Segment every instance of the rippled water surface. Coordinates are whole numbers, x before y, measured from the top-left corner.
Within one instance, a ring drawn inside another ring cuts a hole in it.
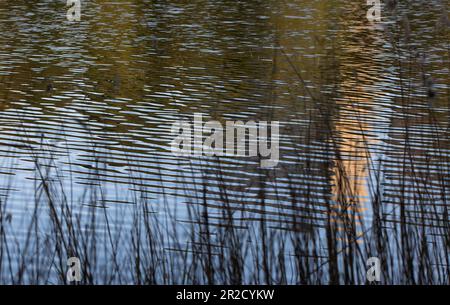
[[[372,24],[367,21],[365,1],[201,1],[83,1],[81,22],[66,21],[65,1],[2,1],[0,6],[0,197],[6,202],[20,233],[20,219],[30,211],[41,178],[36,169],[41,165],[47,178],[58,182],[56,189],[63,189],[73,205],[93,205],[111,210],[134,204],[137,196],[145,199],[154,214],[163,206],[172,210],[208,201],[211,223],[220,222],[224,198],[241,219],[260,220],[262,214],[270,227],[290,230],[294,213],[303,224],[301,232],[323,227],[333,205],[341,195],[351,199],[369,222],[373,215],[369,202],[382,193],[386,219],[396,222],[396,205],[400,203],[447,206],[450,178],[448,25],[442,13],[448,11],[445,1],[416,1],[383,12],[383,22]],[[171,126],[176,120],[192,120],[194,113],[202,113],[207,120],[281,121],[280,161],[276,169],[262,170],[257,158],[188,158],[176,157],[170,152]],[[131,224],[131,218],[121,213],[111,223]],[[96,188],[102,191],[102,200],[94,200],[86,194]],[[182,213],[176,217],[180,223],[188,222],[188,216]],[[348,177],[346,184],[342,184],[342,176]],[[411,213],[410,223],[417,221]]]

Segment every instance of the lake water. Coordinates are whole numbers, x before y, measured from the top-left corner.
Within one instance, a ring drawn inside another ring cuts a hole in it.
[[[133,225],[131,207],[138,201],[146,203],[152,213],[165,220],[169,211],[180,210],[175,217],[181,226],[190,223],[189,207],[205,203],[209,208],[209,225],[220,224],[225,206],[233,211],[236,223],[263,221],[269,228],[306,234],[325,228],[339,202],[345,201],[360,214],[354,231],[363,235],[373,219],[373,201],[382,196],[383,215],[386,225],[397,223],[400,215],[410,208],[419,206],[425,209],[419,220],[414,209],[407,217],[409,224],[429,227],[449,220],[447,212],[450,178],[450,133],[449,54],[448,7],[445,1],[414,1],[391,10],[383,8],[383,23],[368,23],[366,1],[319,0],[315,1],[149,1],[82,1],[81,22],[67,22],[65,1],[3,1],[0,5],[0,199],[12,219],[8,237],[24,241],[34,203],[43,200],[38,195],[43,177],[53,183],[52,192],[71,206],[95,206],[110,213],[108,226],[129,228]],[[170,150],[172,124],[178,120],[192,120],[196,112],[211,120],[280,121],[280,162],[275,169],[260,169],[258,158],[224,157],[185,158],[174,156]],[[45,207],[40,207],[42,217],[48,214]]]

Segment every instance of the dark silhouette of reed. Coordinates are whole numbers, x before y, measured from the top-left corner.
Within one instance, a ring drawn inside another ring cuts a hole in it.
[[[428,79],[424,67],[412,58],[411,53],[403,54],[404,50],[393,40],[393,46],[398,53],[397,62],[402,77],[397,81],[402,94],[398,100],[405,112],[402,121],[405,135],[394,184],[389,184],[384,174],[385,160],[374,160],[369,151],[369,144],[361,127],[363,152],[368,169],[367,178],[371,194],[364,203],[355,192],[354,181],[359,178],[349,173],[349,165],[339,148],[328,105],[333,102],[331,98],[308,88],[301,74],[284,50],[280,49],[286,62],[298,78],[298,84],[315,105],[323,132],[323,142],[329,145],[329,164],[320,165],[321,174],[335,185],[319,185],[318,189],[300,188],[290,173],[311,177],[317,166],[312,159],[298,161],[301,166],[291,166],[274,170],[259,169],[254,184],[258,194],[252,205],[241,204],[230,188],[221,168],[210,169],[207,162],[200,160],[201,175],[185,182],[185,204],[181,207],[172,204],[161,179],[161,202],[155,203],[145,195],[150,192],[145,179],[130,160],[130,181],[136,188],[128,204],[111,207],[107,202],[111,198],[97,181],[101,175],[101,163],[95,153],[89,177],[80,197],[74,198],[72,189],[67,189],[67,177],[59,170],[50,149],[29,147],[30,156],[34,162],[35,185],[33,202],[28,203],[29,209],[20,221],[11,212],[7,194],[0,203],[0,282],[4,284],[70,284],[66,277],[68,257],[78,257],[82,264],[82,281],[74,284],[366,284],[367,258],[378,257],[381,263],[381,284],[450,284],[450,231],[448,206],[450,162],[436,166],[436,157],[417,155],[417,145],[407,114],[413,95],[411,81],[413,69],[422,70],[424,80]],[[435,155],[445,160],[445,142],[441,140],[442,130],[430,106],[428,116],[434,137]],[[424,81],[423,105],[436,97],[437,92],[430,93],[430,81]],[[274,176],[285,174],[287,186],[279,187]],[[365,205],[371,211],[370,218],[358,208]],[[22,228],[23,235],[11,234],[18,227]],[[13,187],[6,180],[4,188],[9,192]],[[213,175],[217,185],[211,185],[209,175]],[[216,196],[213,201],[208,195],[213,189]],[[272,191],[267,188],[267,182],[273,183]],[[198,171],[198,165],[190,171]],[[289,192],[277,192],[283,188]]]

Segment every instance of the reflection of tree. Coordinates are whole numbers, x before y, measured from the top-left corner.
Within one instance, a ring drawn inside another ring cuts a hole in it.
[[[241,2],[227,1],[199,1],[176,3],[153,1],[137,1],[124,3],[105,1],[88,2],[83,9],[82,22],[70,26],[64,23],[64,16],[48,15],[48,6],[58,12],[58,6],[48,1],[47,9],[29,1],[21,4],[1,3],[9,8],[1,12],[0,39],[5,48],[1,56],[7,60],[10,74],[2,76],[0,84],[0,108],[21,107],[8,104],[13,100],[20,100],[38,109],[45,120],[35,123],[35,117],[28,117],[27,121],[46,126],[62,114],[57,111],[66,107],[76,110],[85,124],[101,123],[98,133],[113,138],[122,144],[144,149],[152,145],[158,149],[165,132],[159,127],[172,114],[189,115],[195,112],[204,112],[217,119],[237,118],[223,115],[241,115],[246,120],[281,120],[286,132],[292,133],[292,143],[284,143],[283,156],[295,164],[302,182],[297,191],[300,197],[314,189],[316,197],[336,196],[348,192],[348,196],[360,199],[369,196],[366,184],[368,161],[367,145],[373,144],[370,134],[376,130],[373,117],[382,116],[374,97],[381,77],[380,62],[373,58],[380,52],[379,37],[365,26],[364,12],[367,8],[363,2],[355,7],[341,1],[292,1],[288,3],[276,1]],[[281,46],[301,72],[309,89],[325,97],[318,102],[309,98],[299,83],[299,79],[276,46]],[[319,183],[326,183],[325,196],[316,190]],[[328,152],[330,138],[334,140],[336,151]],[[35,15],[13,19],[26,11]],[[352,178],[346,186],[342,185],[343,176]],[[76,100],[71,97],[72,93],[81,94]],[[446,119],[437,114],[438,121]],[[343,157],[336,161],[336,154]]]
[[[356,210],[363,210],[357,203],[365,201],[369,194],[366,185],[368,162],[368,145],[370,141],[369,134],[375,127],[365,119],[377,114],[372,107],[373,86],[380,74],[380,70],[372,59],[374,54],[367,53],[368,48],[378,52],[371,33],[361,25],[362,20],[351,18],[336,19],[333,5],[317,7],[315,19],[323,22],[312,23],[298,19],[290,19],[283,30],[289,34],[289,25],[315,34],[297,37],[293,40],[294,35],[286,35],[280,38],[280,43],[290,54],[292,60],[301,72],[305,83],[317,97],[308,103],[308,97],[301,99],[304,109],[305,117],[310,113],[308,131],[303,140],[316,149],[308,149],[305,160],[315,155],[322,156],[314,166],[321,175],[313,178],[331,183],[332,198],[336,202],[353,203]],[[294,73],[284,72],[288,84],[299,83]],[[322,164],[335,164],[330,170],[332,174],[329,179],[329,173],[322,171]],[[289,88],[290,92],[298,96],[303,96],[308,93]],[[306,162],[305,166],[311,166],[311,162]],[[284,71],[289,71],[289,67],[284,67]],[[338,210],[337,205],[331,208]],[[299,108],[294,112],[299,114]],[[329,152],[328,156],[322,152]]]

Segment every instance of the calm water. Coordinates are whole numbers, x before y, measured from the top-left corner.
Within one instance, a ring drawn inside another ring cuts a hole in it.
[[[343,187],[338,181],[344,172],[351,179],[346,191],[358,201],[358,208],[370,220],[371,213],[367,203],[373,196],[372,182],[376,179],[382,179],[384,202],[393,212],[398,201],[448,204],[450,176],[449,105],[449,33],[437,22],[448,9],[445,1],[412,1],[409,7],[401,6],[394,12],[383,10],[384,22],[376,25],[367,23],[365,1],[162,1],[83,1],[81,23],[69,23],[65,18],[65,1],[3,1],[0,6],[0,197],[8,200],[8,208],[15,220],[26,214],[35,198],[36,181],[35,158],[48,165],[50,177],[60,180],[74,204],[100,204],[112,209],[132,203],[137,191],[151,202],[153,211],[163,204],[183,208],[206,196],[212,209],[220,210],[225,188],[228,200],[236,211],[247,212],[246,217],[258,219],[263,213],[271,226],[286,228],[294,210],[288,208],[292,196],[299,199],[300,218],[313,219],[316,226],[321,227],[326,216],[326,203],[335,200]],[[195,112],[219,121],[232,120],[281,121],[280,163],[275,170],[261,171],[256,159],[230,157],[191,159],[173,157],[170,151],[171,124],[177,120],[192,118]],[[103,189],[103,202],[86,202],[86,186]],[[312,94],[323,97],[319,100],[310,99],[294,69],[299,71]],[[409,16],[410,34],[405,34],[404,14]],[[396,195],[399,188],[407,189],[408,197],[400,198]],[[259,204],[261,189],[266,193],[266,205]],[[220,218],[211,211],[211,222]],[[369,169],[378,169],[376,178]]]

